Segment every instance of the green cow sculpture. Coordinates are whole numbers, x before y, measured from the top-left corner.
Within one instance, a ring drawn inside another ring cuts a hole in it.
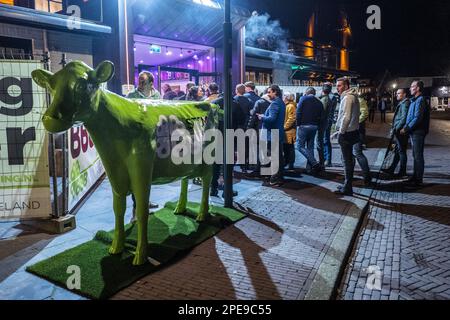
[[[130,100],[103,89],[99,85],[110,80],[114,74],[114,66],[112,62],[104,61],[94,70],[81,61],[73,61],[54,74],[44,70],[36,70],[32,72],[32,78],[40,86],[48,89],[53,98],[50,106],[43,116],[42,120],[46,130],[53,133],[64,132],[76,124],[84,124],[93,141],[101,159],[112,187],[115,219],[115,229],[113,242],[109,250],[110,254],[120,254],[124,249],[125,242],[124,219],[126,208],[126,197],[131,193],[135,195],[138,233],[137,247],[132,265],[143,265],[147,260],[147,226],[149,197],[152,184],[164,184],[181,179],[181,192],[175,213],[180,214],[186,212],[188,184],[188,178],[201,177],[203,182],[202,198],[197,220],[202,222],[208,217],[209,189],[212,177],[212,166],[205,163],[197,164],[175,164],[170,158],[158,156],[158,130],[164,131],[164,121],[178,121],[187,128],[192,128],[192,123],[201,119],[202,130],[218,128],[218,107],[209,103],[179,102],[159,102]]]

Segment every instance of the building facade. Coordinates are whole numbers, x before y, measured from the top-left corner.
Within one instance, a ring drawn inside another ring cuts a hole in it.
[[[424,95],[429,99],[430,106],[432,110],[439,111],[445,111],[450,110],[450,77],[444,76],[418,76],[416,77],[401,77],[393,79],[389,82],[387,88],[394,90],[397,88],[404,88],[409,89],[411,83],[415,80],[423,80],[425,89]]]

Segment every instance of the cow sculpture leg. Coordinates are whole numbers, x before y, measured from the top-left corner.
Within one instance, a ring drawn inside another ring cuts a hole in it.
[[[141,186],[141,187],[133,191],[136,199],[136,203],[137,225],[138,229],[137,236],[137,244],[133,265],[140,265],[144,264],[147,260],[147,248],[148,242],[147,237],[148,215],[148,210],[150,191],[150,187],[145,186]]]
[[[148,211],[152,177],[152,171],[151,161],[153,161],[153,157],[149,151],[150,157],[137,157],[131,161],[130,170],[131,190],[135,197],[136,201],[137,236],[137,243],[136,250],[133,262],[133,265],[141,265],[147,262],[147,251],[148,241],[147,237],[148,221]],[[145,152],[141,153],[145,155]]]
[[[209,214],[209,197],[210,187],[212,179],[212,166],[206,166],[202,178],[202,186],[203,188],[202,192],[202,196],[199,213],[198,212],[197,218],[196,220],[200,222],[206,220]]]
[[[175,209],[174,213],[177,214],[182,214],[186,212],[187,201],[188,185],[188,181],[190,181],[186,178],[183,178],[181,181],[181,190],[180,195],[177,206]]]
[[[126,196],[122,195],[119,195],[113,191],[113,206],[115,217],[115,223],[114,238],[111,246],[109,250],[109,254],[119,254],[123,251],[125,242],[124,223],[124,217],[126,209]]]

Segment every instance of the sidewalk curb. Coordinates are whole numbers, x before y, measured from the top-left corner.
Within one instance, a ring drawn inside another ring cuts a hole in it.
[[[366,199],[358,199],[353,203],[357,206],[352,205],[349,209],[336,234],[323,260],[320,265],[308,291],[303,300],[328,300],[335,299],[336,294],[349,257],[353,248],[355,241],[359,234],[360,228],[368,211],[369,203],[373,190],[371,189],[361,189],[360,194],[368,198]]]

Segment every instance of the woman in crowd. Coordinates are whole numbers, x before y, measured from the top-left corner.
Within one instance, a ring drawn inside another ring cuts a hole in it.
[[[189,89],[189,91],[186,100],[191,101],[202,101],[203,99],[203,93],[202,89],[198,86],[194,86]]]
[[[286,110],[284,126],[285,133],[284,152],[284,164],[288,166],[288,170],[293,170],[295,161],[295,152],[296,130],[296,110],[295,95],[291,93],[286,92],[284,95],[284,101],[286,105]]]

